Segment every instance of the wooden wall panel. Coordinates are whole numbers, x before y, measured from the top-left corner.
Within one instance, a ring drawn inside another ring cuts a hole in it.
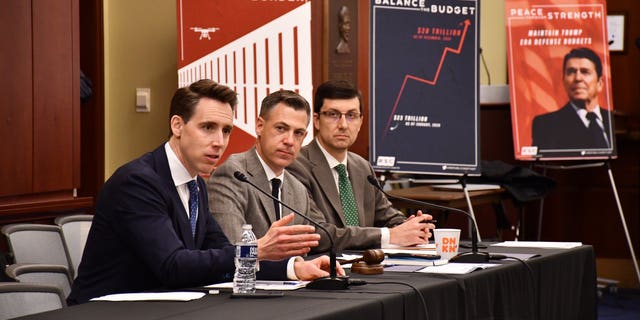
[[[31,5],[29,1],[4,1],[0,13],[0,38],[5,43],[5,49],[0,50],[0,114],[0,135],[3,139],[3,152],[0,158],[0,197],[29,193],[32,188],[32,124],[32,88],[31,77],[32,73],[31,62],[31,38],[23,35],[31,35]],[[8,46],[12,50],[6,50]]]
[[[104,182],[104,127],[104,58],[103,54],[104,48],[103,21],[103,2],[99,0],[84,0],[79,4],[80,56],[80,68],[92,82],[92,96],[80,106],[81,147],[80,182],[79,196],[96,196]]]
[[[74,188],[74,171],[79,167],[74,152],[74,141],[77,137],[78,115],[79,96],[77,87],[79,75],[77,70],[78,56],[74,43],[74,21],[78,11],[72,12],[72,0],[64,1],[33,1],[33,33],[34,105],[34,149],[33,156],[34,192],[44,192],[62,190],[70,190]]]

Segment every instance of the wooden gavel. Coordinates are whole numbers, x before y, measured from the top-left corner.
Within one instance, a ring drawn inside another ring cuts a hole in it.
[[[380,263],[385,259],[385,255],[383,250],[377,249],[368,249],[363,252],[363,256],[360,258],[348,260],[339,260],[340,263],[345,264],[352,263],[351,270],[352,273],[367,274],[381,274],[384,272],[383,267]]]

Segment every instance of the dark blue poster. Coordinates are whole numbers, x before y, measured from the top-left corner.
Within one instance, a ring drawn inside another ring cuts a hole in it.
[[[477,1],[450,0],[430,1],[375,0],[371,2],[371,91],[370,161],[377,171],[460,175],[465,174],[478,175],[480,171],[479,122],[479,87],[478,62],[479,14]]]

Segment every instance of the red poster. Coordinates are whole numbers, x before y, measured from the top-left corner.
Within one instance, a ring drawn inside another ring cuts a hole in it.
[[[262,99],[271,92],[283,89],[296,91],[312,103],[311,44],[310,26],[311,12],[311,3],[307,0],[276,1],[270,0],[244,0],[222,1],[200,0],[177,0],[178,80],[180,87],[186,86],[200,79],[207,78],[228,86],[238,93],[239,103],[236,110],[233,133],[226,154],[244,151],[255,143],[255,122]],[[307,141],[313,137],[309,133]],[[309,132],[313,132],[310,124]]]
[[[606,24],[606,0],[509,0],[505,4],[508,52],[508,64],[515,159],[523,160],[602,159],[616,156],[611,89],[611,79]]]

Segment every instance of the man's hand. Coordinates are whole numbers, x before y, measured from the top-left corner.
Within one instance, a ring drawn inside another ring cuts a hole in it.
[[[406,221],[399,225],[390,229],[389,228],[390,236],[389,243],[402,246],[409,246],[428,243],[428,239],[432,236],[430,230],[435,228],[435,225],[430,223],[424,223],[432,219],[432,216],[418,211],[418,213],[409,217]]]
[[[309,252],[311,248],[319,245],[320,235],[314,233],[315,229],[313,226],[305,225],[287,225],[293,221],[294,214],[292,213],[273,223],[267,232],[262,238],[258,239],[258,260],[280,260],[294,256],[300,256]]]
[[[304,281],[313,280],[317,278],[326,277],[330,275],[329,271],[330,264],[330,260],[328,256],[324,255],[309,261],[305,261],[301,259],[297,259],[294,263],[294,268],[297,278]],[[338,262],[336,262],[337,274],[339,276],[344,276],[345,272]]]

